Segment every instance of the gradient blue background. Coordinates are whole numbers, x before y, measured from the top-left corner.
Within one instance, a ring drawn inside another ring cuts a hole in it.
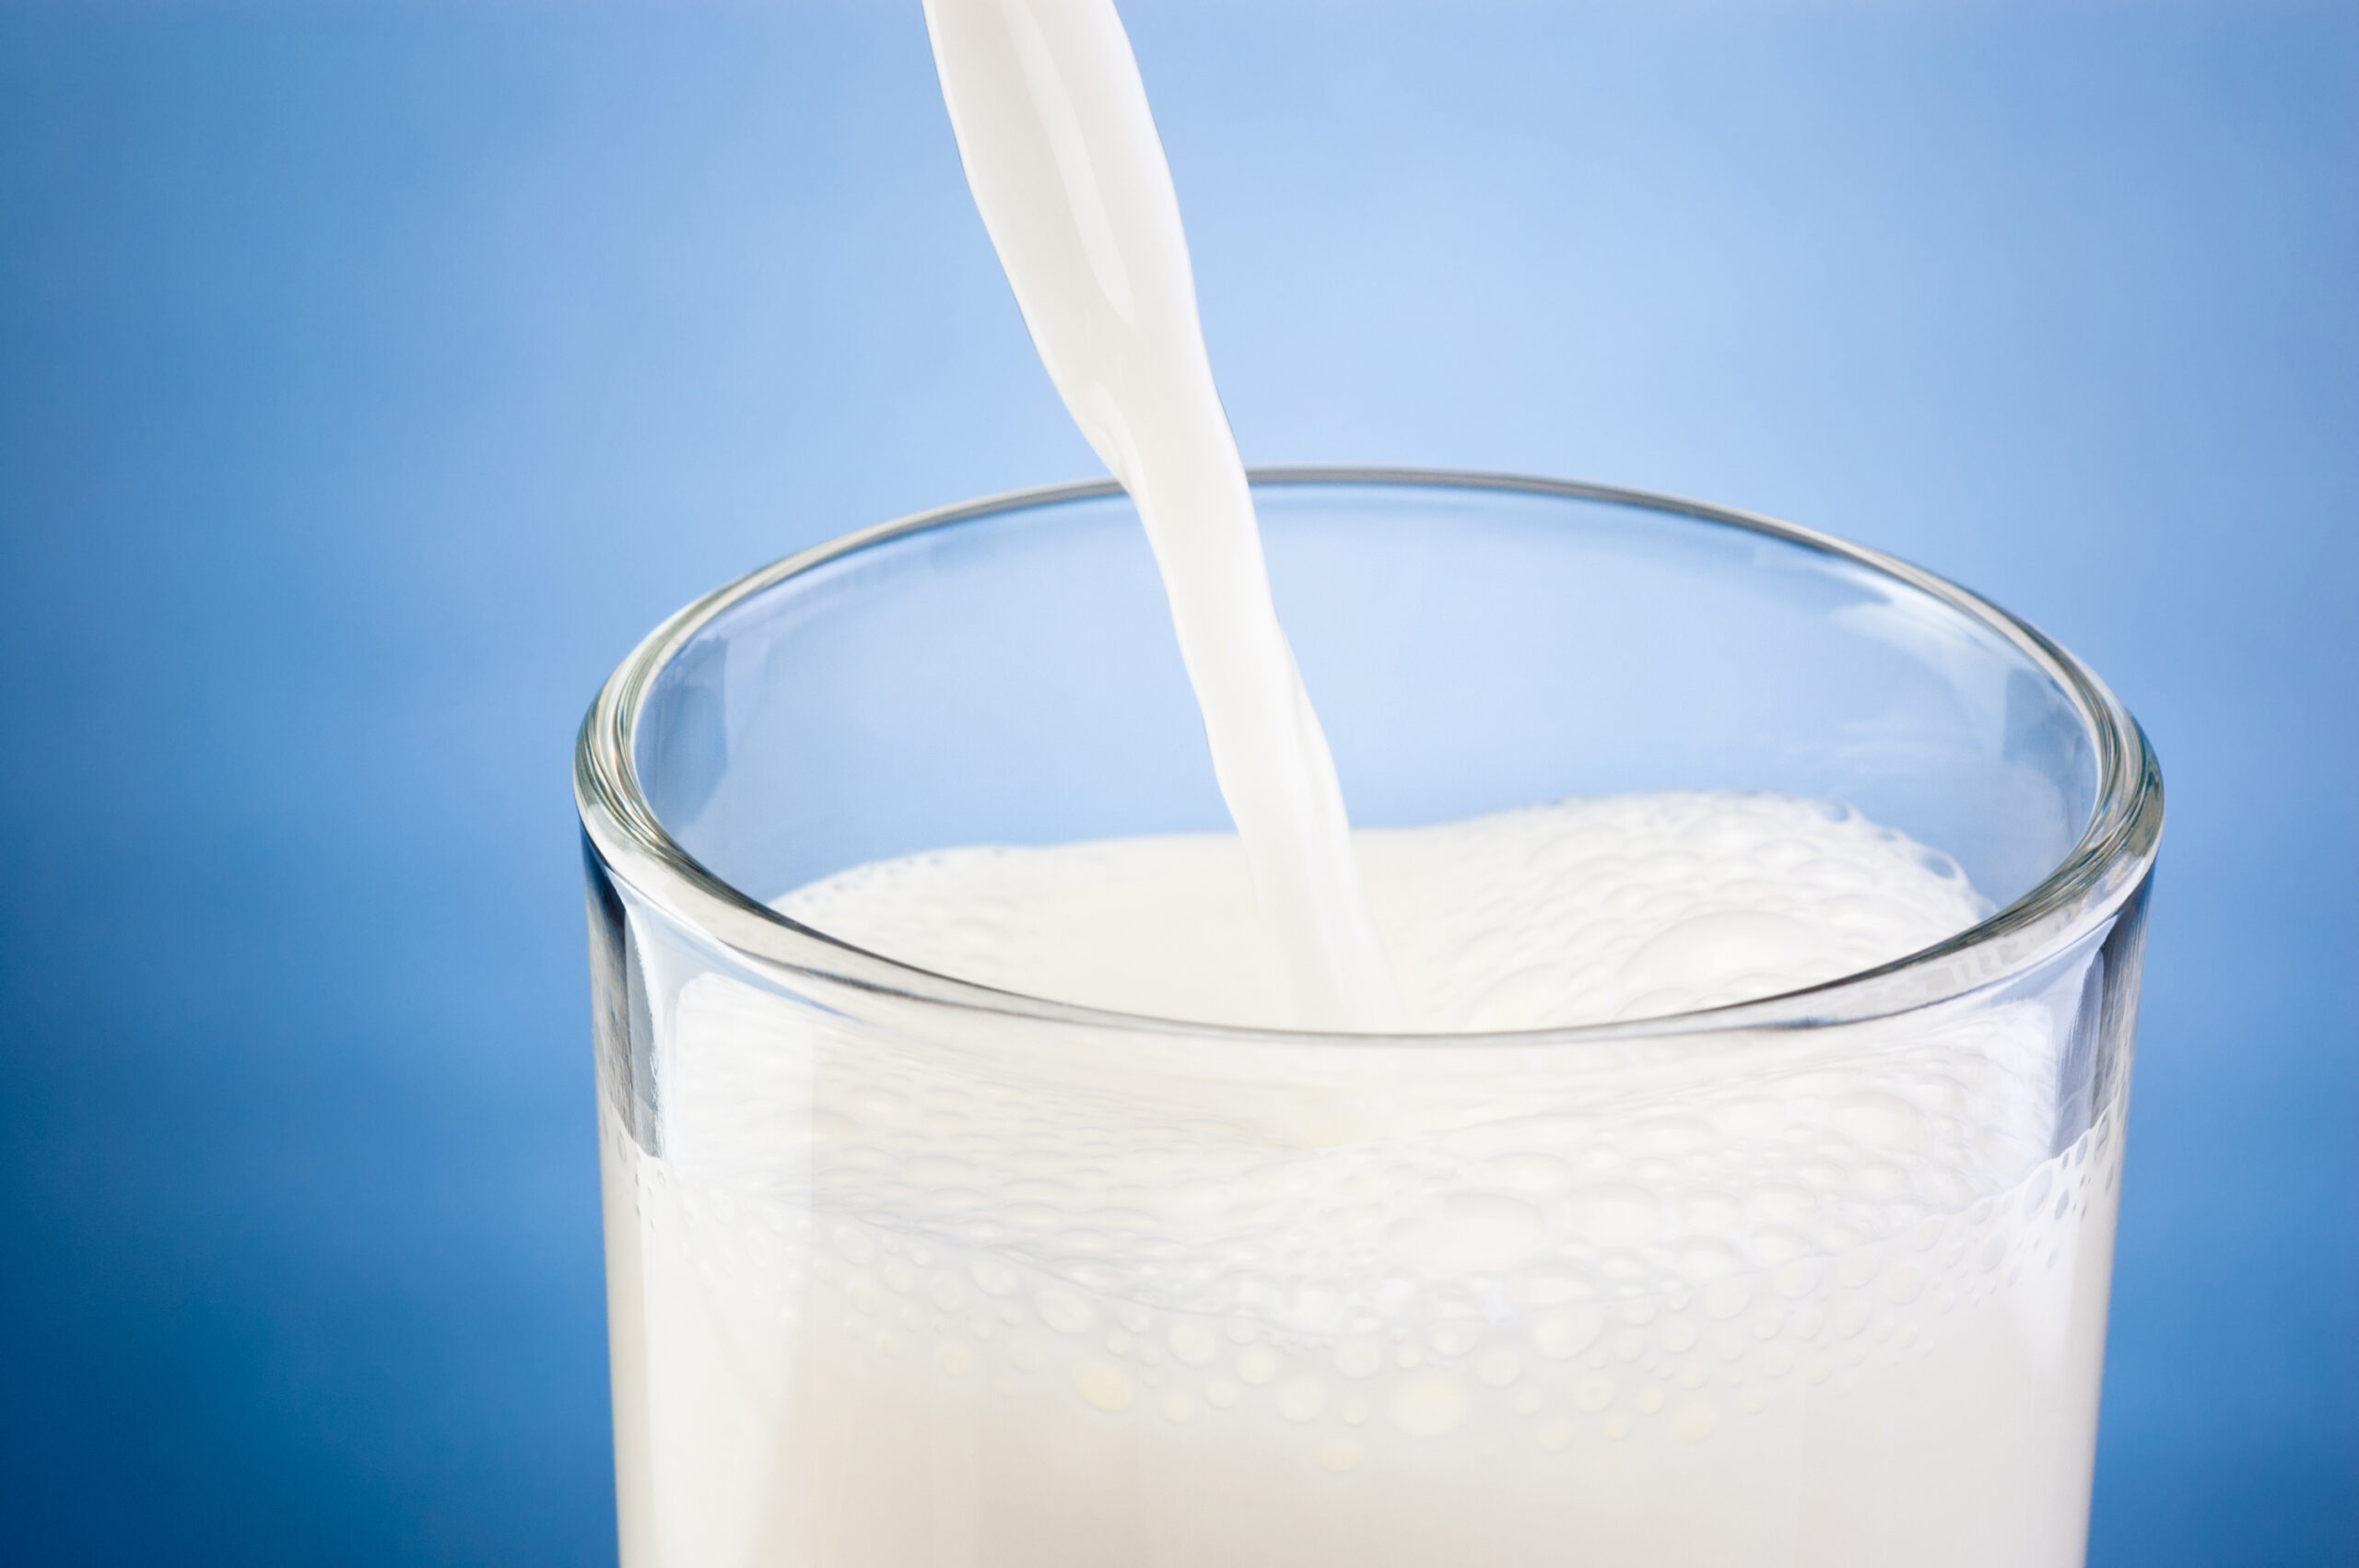
[[[1096,471],[1039,370],[962,187],[914,0],[864,5],[6,5],[0,16],[0,1559],[20,1563],[600,1563],[613,1552],[591,1078],[568,745],[595,684],[648,626],[700,590],[816,538],[928,504]],[[1995,4],[1399,7],[1133,3],[1126,7],[1187,208],[1215,362],[1248,458],[1488,466],[1635,483],[1772,511],[1895,550],[1991,594],[2088,657],[2151,728],[2173,791],[2152,942],[2095,1516],[2096,1564],[2359,1563],[2359,1096],[2354,1075],[2354,526],[2359,526],[2359,16],[2351,6]]]

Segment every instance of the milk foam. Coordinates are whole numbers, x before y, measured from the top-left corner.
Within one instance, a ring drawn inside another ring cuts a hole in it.
[[[1991,911],[1953,861],[1837,804],[1773,795],[1697,792],[1571,800],[1433,827],[1355,832],[1355,846],[1378,929],[1392,956],[1410,1029],[1438,1032],[1516,1030],[1639,1018],[1774,995],[1872,968],[1954,935]],[[1151,1016],[1277,1027],[1288,1022],[1244,857],[1234,836],[1204,835],[1034,848],[964,848],[858,868],[780,899],[780,911],[840,939],[925,968],[1003,989]]]

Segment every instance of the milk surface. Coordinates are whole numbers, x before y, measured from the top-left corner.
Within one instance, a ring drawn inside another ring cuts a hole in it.
[[[2081,986],[1816,1031],[1554,1047],[1158,1037],[870,999],[804,1001],[648,949],[664,1108],[656,1153],[608,1115],[604,1153],[625,1562],[648,1565],[1215,1565],[1853,1564],[2063,1565],[2080,1562],[2118,1159],[2118,1106],[2060,1127],[2056,1066]],[[1674,794],[1562,803],[1433,828],[1358,835],[1374,911],[1423,1027],[1499,1028],[1630,1017],[1789,990],[1900,956],[1976,920],[1988,907],[1949,861],[1834,804],[1758,796]],[[780,901],[816,929],[970,979],[1159,1015],[1255,1023],[1279,1005],[1235,841],[1192,837],[944,852],[846,872]]]
[[[1429,1033],[1520,1030],[1636,1019],[1752,1000],[1865,971],[1935,943],[1991,912],[1953,861],[1837,804],[1755,793],[1667,793],[1560,802],[1429,828],[1356,832],[1355,847],[1378,930],[1394,959],[1406,1027]],[[1235,835],[1201,835],[1025,848],[966,848],[858,868],[780,899],[780,911],[845,942],[949,976],[1029,995],[1164,1018],[1272,1028],[1289,1022],[1276,964],[1268,950],[1245,857]]]

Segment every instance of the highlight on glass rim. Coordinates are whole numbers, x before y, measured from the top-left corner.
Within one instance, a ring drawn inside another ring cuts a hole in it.
[[[2162,818],[2161,780],[2141,730],[2092,672],[2036,629],[1937,576],[1824,533],[1714,506],[1581,483],[1441,471],[1246,471],[1214,382],[1175,187],[1130,42],[1110,0],[925,0],[925,20],[967,182],[1050,380],[1112,479],[957,506],[846,535],[720,590],[654,631],[606,684],[581,731],[576,784],[587,836],[620,1542],[625,1564],[2075,1564],[2083,1554],[2147,890]],[[1282,625],[1273,568],[1317,594]]]

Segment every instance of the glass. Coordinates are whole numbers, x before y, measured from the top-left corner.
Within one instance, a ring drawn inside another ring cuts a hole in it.
[[[1042,843],[1226,827],[1146,542],[1110,483],[1014,495],[884,525],[792,557],[683,610],[622,663],[584,722],[576,764],[589,874],[622,1559],[628,1565],[1457,1564],[2068,1564],[2082,1560],[2146,891],[2162,815],[2160,776],[2135,721],[2071,655],[1989,603],[1901,562],[1790,525],[1667,497],[1545,481],[1446,474],[1289,471],[1255,476],[1274,591],[1358,825],[1426,824],[1571,794],[1729,788],[1841,802],[1951,856],[2000,909],[1971,930],[1880,969],[1767,1000],[1634,1023],[1508,1035],[1359,1037],[1226,1028],[1117,1014],[985,989],[835,942],[766,907],[789,890],[861,862],[954,845]]]

